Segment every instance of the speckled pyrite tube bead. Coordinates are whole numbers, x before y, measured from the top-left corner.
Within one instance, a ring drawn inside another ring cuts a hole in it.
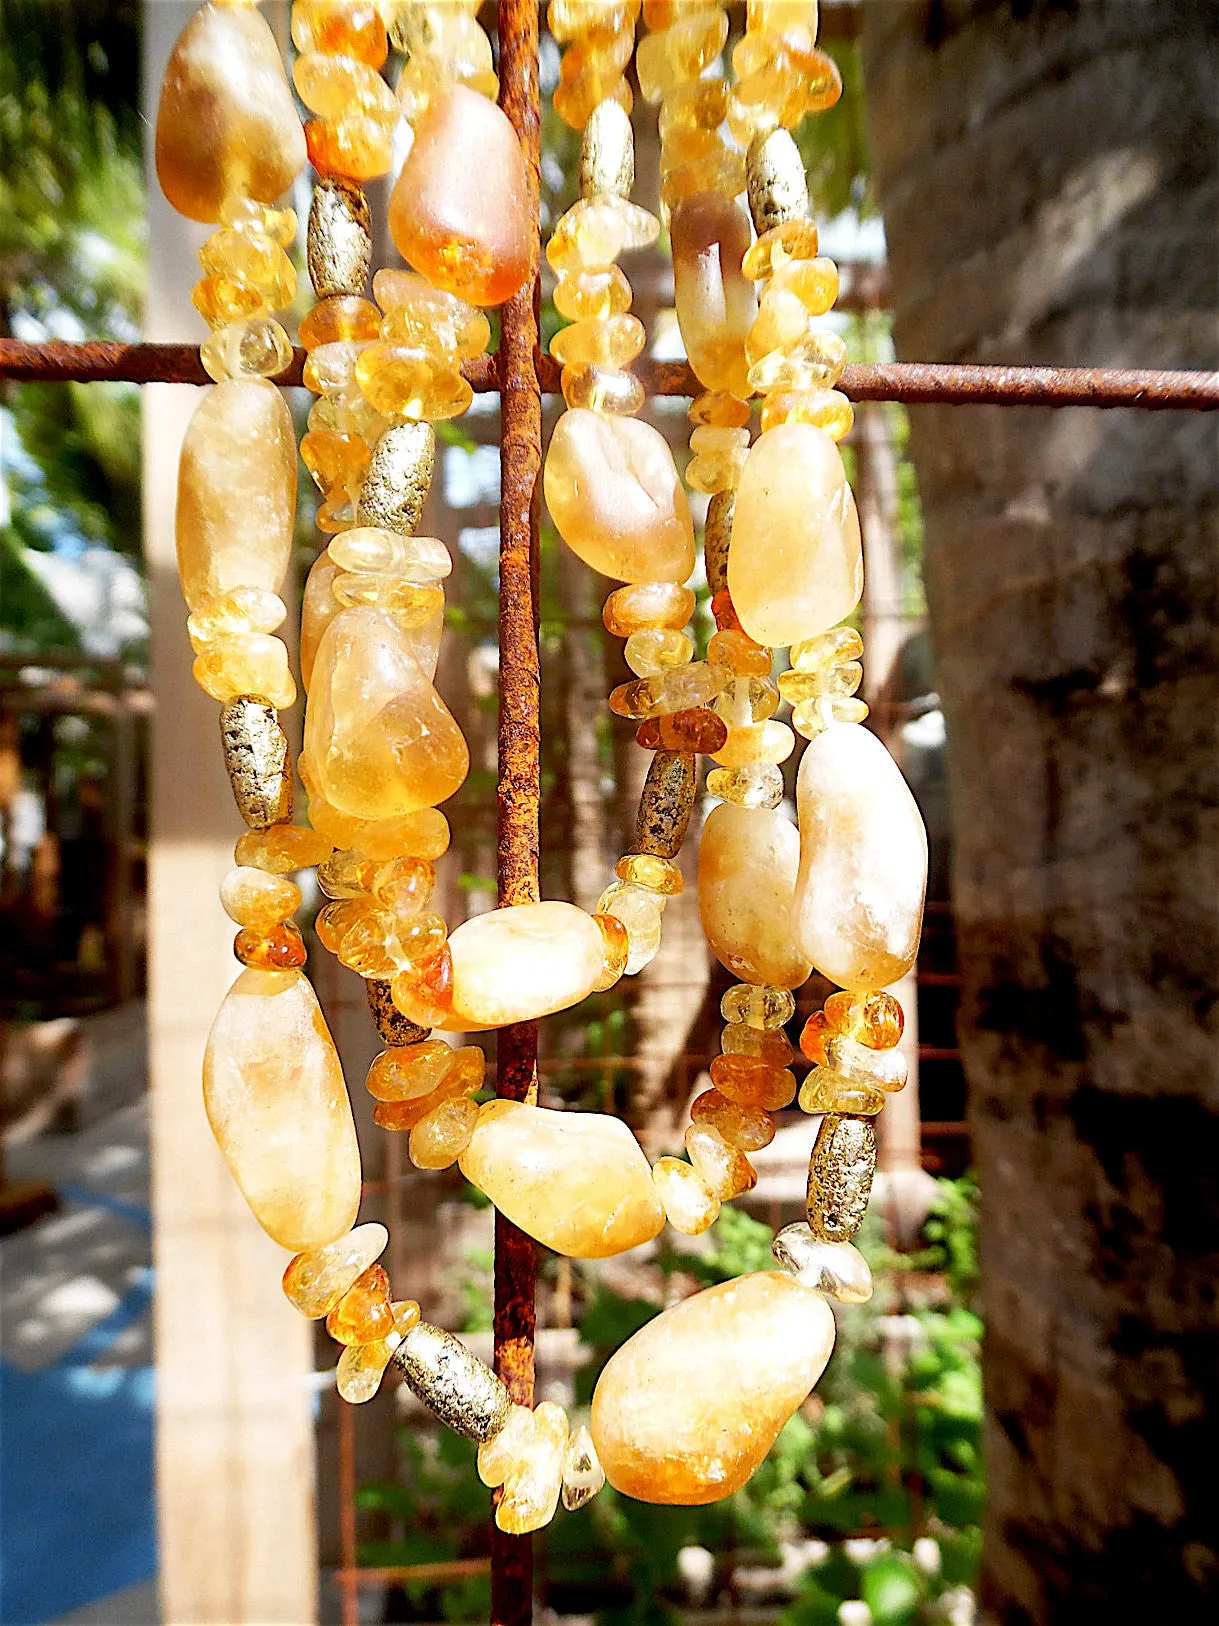
[[[412,1328],[394,1354],[394,1360],[412,1391],[448,1427],[464,1437],[481,1443],[492,1439],[506,1423],[510,1408],[509,1392],[499,1378],[450,1333],[425,1321]]]
[[[808,1225],[815,1239],[830,1242],[848,1242],[859,1232],[867,1207],[876,1166],[877,1144],[873,1118],[827,1114],[820,1125],[810,1162],[806,1204]]]

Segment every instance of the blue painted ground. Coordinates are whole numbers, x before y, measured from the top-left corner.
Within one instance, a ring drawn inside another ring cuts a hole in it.
[[[157,1570],[153,1472],[153,1369],[95,1364],[120,1335],[145,1315],[151,1298],[152,1272],[147,1268],[111,1313],[56,1362],[30,1374],[0,1360],[0,1623],[4,1626],[35,1626],[109,1594],[151,1579]],[[113,1209],[116,1200],[73,1191],[73,1197]],[[147,1224],[147,1214],[125,1203],[128,1218]]]

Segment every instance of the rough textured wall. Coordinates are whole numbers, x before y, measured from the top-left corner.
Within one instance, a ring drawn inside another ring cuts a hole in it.
[[[1007,1623],[1129,1621],[1209,1619],[1201,1597],[1219,1591],[1213,1478],[1217,1356],[1217,908],[1217,429],[1214,415],[928,408],[915,411],[912,442],[926,513],[928,599],[948,728],[964,1002],[962,1038],[982,1192],[990,1501],[983,1598],[992,1618]],[[889,238],[899,356],[910,359],[1216,367],[1218,15],[1208,0],[1143,3],[878,0],[866,7],[865,54],[875,169]]]

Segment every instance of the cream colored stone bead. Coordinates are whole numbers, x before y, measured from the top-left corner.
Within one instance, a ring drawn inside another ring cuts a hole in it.
[[[607,1115],[554,1111],[500,1099],[483,1106],[470,1144],[458,1160],[462,1171],[510,1221],[552,1250],[574,1258],[607,1258],[651,1240],[663,1228],[664,1211],[654,1188],[647,1160],[625,1123]]]
[[[283,1275],[283,1289],[290,1302],[306,1317],[318,1320],[329,1313],[361,1274],[381,1256],[388,1242],[388,1232],[382,1224],[370,1223],[358,1227],[323,1248],[299,1254],[290,1261]]]
[[[546,458],[544,484],[547,505],[562,538],[582,560],[601,573],[625,582],[665,581],[684,582],[694,567],[694,537],[689,507],[667,441],[654,427],[631,418],[612,416],[578,408],[564,413],[556,426]]]
[[[418,1168],[436,1170],[450,1167],[467,1147],[478,1119],[479,1107],[472,1099],[461,1097],[441,1102],[410,1131],[408,1149],[411,1162]]]
[[[468,773],[469,755],[464,736],[416,659],[406,636],[387,612],[371,606],[345,609],[326,627],[316,653],[305,725],[305,749],[320,793],[331,806],[354,817],[375,820],[399,817],[443,802],[459,788]]]
[[[576,1005],[592,991],[603,968],[603,944],[600,931],[588,913],[566,902],[544,902],[497,909],[472,918],[456,928],[448,941],[453,961],[452,1030],[474,1031],[538,1017]]]
[[[675,1230],[688,1235],[699,1235],[710,1227],[719,1216],[720,1202],[696,1169],[684,1160],[673,1157],[661,1157],[653,1167],[653,1179],[664,1208],[667,1221]]]
[[[746,808],[725,803],[714,808],[705,822],[699,848],[698,890],[701,922],[713,953],[734,975],[748,982],[794,988],[804,983],[812,966],[792,940],[791,910],[800,860],[800,839],[796,826],[778,810]]]
[[[643,1327],[613,1355],[600,1376],[593,1397],[591,1431],[607,1480],[621,1493],[655,1504],[701,1505],[725,1499],[750,1479],[783,1427],[823,1372],[834,1343],[835,1319],[825,1299],[781,1273],[763,1271],[714,1286],[670,1308]]]
[[[310,983],[299,973],[246,969],[224,998],[209,1035],[204,1061],[204,1102],[211,1127],[233,1176],[263,1229],[279,1244],[298,1252],[322,1248],[350,1230],[360,1201],[360,1155],[339,1059]]]
[[[822,631],[848,616],[860,600],[863,584],[862,546],[857,512],[836,442],[811,424],[787,423],[762,436],[750,450],[737,492],[728,565],[728,586],[743,629],[759,643],[781,648]]]
[[[496,1510],[496,1524],[504,1532],[520,1535],[540,1529],[550,1522],[557,1508],[563,1480],[563,1468],[568,1442],[568,1421],[561,1406],[544,1400],[534,1411],[533,1436],[522,1458],[504,1482],[504,1491]]]
[[[801,854],[792,918],[798,947],[828,979],[847,989],[876,990],[898,982],[912,967],[917,955],[927,876],[928,849],[925,828],[915,800],[888,751],[877,737],[856,724],[833,724],[810,742],[802,759],[797,785]]]
[[[296,500],[296,442],[291,416],[277,387],[261,379],[239,379],[220,384],[208,392],[192,417],[184,439],[179,469],[176,530],[181,587],[189,608],[196,612],[217,596],[244,586],[275,593],[285,578],[291,552]]]

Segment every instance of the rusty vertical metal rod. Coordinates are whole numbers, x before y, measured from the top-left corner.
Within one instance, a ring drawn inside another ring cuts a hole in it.
[[[501,403],[501,450],[497,875],[500,906],[533,902],[539,898],[540,714],[537,577],[541,447],[541,390],[538,375],[540,301],[538,0],[498,0],[501,103],[520,140],[526,163],[531,218],[535,223],[530,277],[520,292],[503,307],[497,369]],[[536,1256],[534,1242],[497,1213],[495,1221],[494,1312],[494,1365],[515,1403],[529,1405],[533,1402]],[[507,1535],[492,1527],[490,1626],[527,1626],[532,1619],[533,1555],[531,1537]],[[518,1100],[536,1099],[537,1023],[524,1023],[503,1029],[498,1037],[497,1096]]]

